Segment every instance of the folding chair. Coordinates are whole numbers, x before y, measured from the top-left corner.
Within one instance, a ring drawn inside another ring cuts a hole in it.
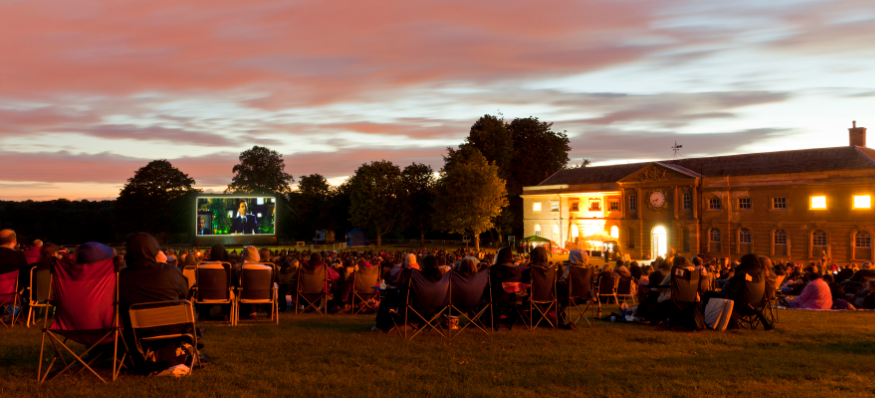
[[[617,281],[616,297],[618,298],[622,297],[624,303],[627,299],[631,299],[634,306],[636,303],[635,297],[637,293],[636,288],[637,287],[633,278],[630,276],[628,277],[620,277]],[[619,300],[617,303],[619,304]]]
[[[32,266],[30,272],[30,278],[31,284],[28,290],[28,296],[29,306],[26,326],[30,327],[32,323],[36,324],[36,318],[35,309],[43,308],[47,311],[51,306],[49,302],[49,293],[52,279],[50,269],[42,269],[38,270],[36,266]]]
[[[240,285],[236,297],[236,312],[233,316],[235,324],[239,323],[240,315],[239,313],[241,304],[269,304],[271,309],[271,320],[279,324],[278,309],[278,287],[275,281],[275,265],[271,263],[246,263],[242,265]]]
[[[568,283],[568,304],[565,309],[574,306],[578,311],[578,315],[573,322],[577,324],[582,317],[591,328],[592,325],[585,314],[586,309],[594,302],[598,301],[593,293],[593,267],[586,267],[572,266],[568,271],[567,281]],[[581,302],[585,303],[585,307],[581,308]]]
[[[502,282],[499,286],[493,287],[495,294],[492,295],[493,300],[499,300],[493,303],[493,317],[498,323],[498,330],[501,326],[501,316],[504,315],[508,319],[513,319],[513,321],[505,325],[510,329],[521,321],[527,326],[526,315],[526,301],[528,298],[530,284],[518,282]]]
[[[601,312],[601,298],[613,298],[615,303],[619,304],[617,294],[619,279],[612,275],[602,273],[597,276],[597,296],[599,303],[599,312]]]
[[[19,270],[0,274],[0,307],[2,307],[2,313],[0,313],[0,321],[5,327],[10,328],[14,327],[17,318],[20,317],[20,293],[18,289]],[[8,324],[2,320],[8,315],[10,315],[10,323]],[[11,312],[6,308],[11,304],[12,308]]]
[[[760,319],[757,312],[763,313],[768,302],[765,290],[765,279],[761,274],[756,275],[747,275],[743,289],[743,296],[739,299],[735,300],[733,311],[738,315],[738,321],[739,327],[752,330],[756,329],[760,323]]]
[[[201,365],[199,355],[194,314],[192,302],[188,300],[173,300],[167,301],[132,304],[128,311],[130,319],[133,338],[138,352],[144,357],[148,357],[149,351],[148,347],[144,349],[143,342],[152,342],[164,340],[182,339],[187,340],[195,350],[194,356],[197,364]],[[175,325],[191,325],[178,333],[168,333],[161,331],[156,335],[138,336],[138,330],[171,326]]]
[[[118,270],[111,257],[86,264],[77,264],[58,259],[53,260],[50,297],[51,304],[57,309],[52,325],[48,326],[48,310],[45,315],[38,371],[38,380],[41,384],[46,381],[57,359],[61,359],[65,367],[54,375],[52,379],[66,372],[73,373],[71,367],[78,361],[83,367],[80,371],[88,370],[104,383],[106,382],[90,365],[103,354],[112,354],[112,381],[116,380],[128,353],[125,341],[121,339],[118,308]],[[47,336],[55,351],[55,355],[44,374],[42,370]],[[86,362],[83,358],[98,346],[113,343],[113,353],[102,351]],[[78,355],[66,344],[68,340],[88,347],[82,354]],[[119,340],[122,340],[124,354],[118,358]],[[112,250],[100,244],[91,242],[81,245],[102,246],[104,250]],[[68,361],[64,356],[64,351],[72,356],[73,360]]]
[[[531,288],[529,300],[529,329],[532,330],[541,324],[545,319],[551,327],[555,328],[557,325],[550,318],[548,314],[552,311],[558,315],[558,302],[556,294],[556,286],[557,278],[555,266],[544,267],[534,266],[531,269]]]
[[[187,279],[189,290],[191,292],[196,283],[196,272],[197,266],[193,266],[189,265],[184,267],[182,271],[183,276]]]
[[[313,308],[315,312],[323,315],[327,313],[327,301],[328,297],[327,293],[328,273],[326,264],[323,264],[318,267],[314,268],[303,266],[299,268],[298,272],[296,297],[295,301],[296,315],[300,305],[305,305],[303,311]]]
[[[786,276],[782,274],[777,276],[773,287],[767,282],[766,287],[765,294],[768,301],[765,313],[773,325],[778,324],[778,312],[777,308],[778,302],[778,296],[780,293],[779,289]]]
[[[379,266],[365,267],[363,266],[353,273],[353,284],[352,288],[350,314],[356,314],[362,311],[366,308],[376,312],[376,305],[370,301],[379,295],[379,291],[372,289],[379,284],[380,270]],[[363,304],[361,308],[356,308],[356,298]]]
[[[697,311],[699,302],[698,295],[699,280],[701,276],[701,272],[697,270],[689,270],[681,268],[671,268],[671,303],[669,319],[669,325],[672,327],[678,327],[685,321],[689,322],[692,318],[692,311]]]
[[[491,312],[492,301],[491,296],[491,287],[488,268],[484,268],[473,276],[467,277],[453,270],[449,272],[450,278],[450,303],[448,316],[452,318],[454,311],[459,314],[459,327],[456,336],[469,326],[472,325],[489,336],[494,329],[494,322]],[[488,327],[483,320],[484,315],[490,318]],[[450,338],[454,337],[451,328],[448,332]],[[465,321],[464,326],[461,321]]]
[[[405,303],[404,324],[408,326],[413,325],[412,321],[419,323],[418,327],[414,327],[413,334],[408,337],[408,331],[409,327],[405,327],[404,334],[406,340],[411,340],[423,331],[434,330],[446,339],[449,335],[442,330],[441,317],[449,308],[449,298],[450,278],[447,273],[439,280],[435,282],[429,281],[419,270],[412,270],[410,282]]]
[[[231,264],[227,262],[199,262],[195,270],[195,285],[192,287],[194,304],[201,305],[218,305],[222,304],[231,305],[230,322],[232,326],[236,324],[236,320],[234,316],[237,304],[235,292],[231,284]]]

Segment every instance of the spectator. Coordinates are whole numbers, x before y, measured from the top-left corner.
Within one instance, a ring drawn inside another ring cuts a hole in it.
[[[23,252],[27,260],[29,265],[35,264],[39,260],[42,246],[43,246],[43,242],[39,239],[33,240],[32,246]]]
[[[793,308],[804,309],[831,309],[833,304],[831,291],[828,284],[822,279],[821,275],[815,272],[810,272],[806,275],[810,281],[802,291],[800,295],[789,302],[789,306]]]
[[[469,277],[474,275],[478,272],[478,268],[476,263],[470,258],[465,257],[460,263],[458,267],[458,272],[464,276]]]
[[[0,274],[2,274],[19,271],[19,292],[25,285],[29,285],[29,270],[30,266],[25,256],[22,252],[14,250],[18,243],[16,235],[14,231],[10,229],[0,230]],[[28,304],[22,301],[22,305]]]

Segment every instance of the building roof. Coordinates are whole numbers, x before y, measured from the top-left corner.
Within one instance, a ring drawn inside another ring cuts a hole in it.
[[[845,147],[821,148],[698,158],[668,160],[657,162],[646,162],[560,170],[540,183],[539,186],[560,185],[576,185],[596,183],[611,183],[619,181],[650,164],[657,164],[690,176],[716,177],[758,175],[864,169],[875,169],[875,149],[857,146],[843,146]]]

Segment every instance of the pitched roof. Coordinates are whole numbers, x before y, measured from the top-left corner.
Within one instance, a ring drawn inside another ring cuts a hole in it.
[[[844,146],[844,147],[822,148],[710,157],[668,160],[657,162],[647,162],[560,170],[539,184],[539,186],[554,185],[575,185],[595,183],[612,183],[622,179],[650,164],[655,163],[690,176],[701,175],[712,177],[777,174],[862,169],[875,169],[875,149],[856,146]]]

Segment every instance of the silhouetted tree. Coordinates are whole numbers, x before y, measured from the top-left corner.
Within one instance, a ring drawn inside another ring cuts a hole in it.
[[[401,185],[404,195],[403,203],[404,207],[404,219],[405,223],[414,227],[420,232],[420,241],[422,246],[424,246],[424,237],[426,233],[432,230],[432,214],[434,210],[432,206],[434,195],[433,190],[436,180],[432,168],[427,165],[414,163],[404,168],[402,172],[401,179]]]
[[[403,209],[402,199],[403,193],[401,186],[401,169],[389,161],[382,160],[361,165],[349,180],[349,185],[351,204],[350,209],[351,221],[356,227],[375,230],[377,237],[377,246],[381,246],[382,236],[392,231],[400,219]]]
[[[186,174],[175,168],[166,160],[155,160],[136,171],[133,177],[129,179],[121,191],[115,208],[117,231],[124,233],[144,231],[157,235],[184,232],[192,228],[194,217],[192,213],[194,197],[200,190],[192,187],[197,183]]]
[[[268,194],[266,193],[287,194],[291,192],[290,184],[294,182],[294,178],[284,171],[285,166],[281,154],[266,147],[255,146],[240,153],[239,159],[240,163],[234,166],[232,170],[235,174],[225,192]]]

